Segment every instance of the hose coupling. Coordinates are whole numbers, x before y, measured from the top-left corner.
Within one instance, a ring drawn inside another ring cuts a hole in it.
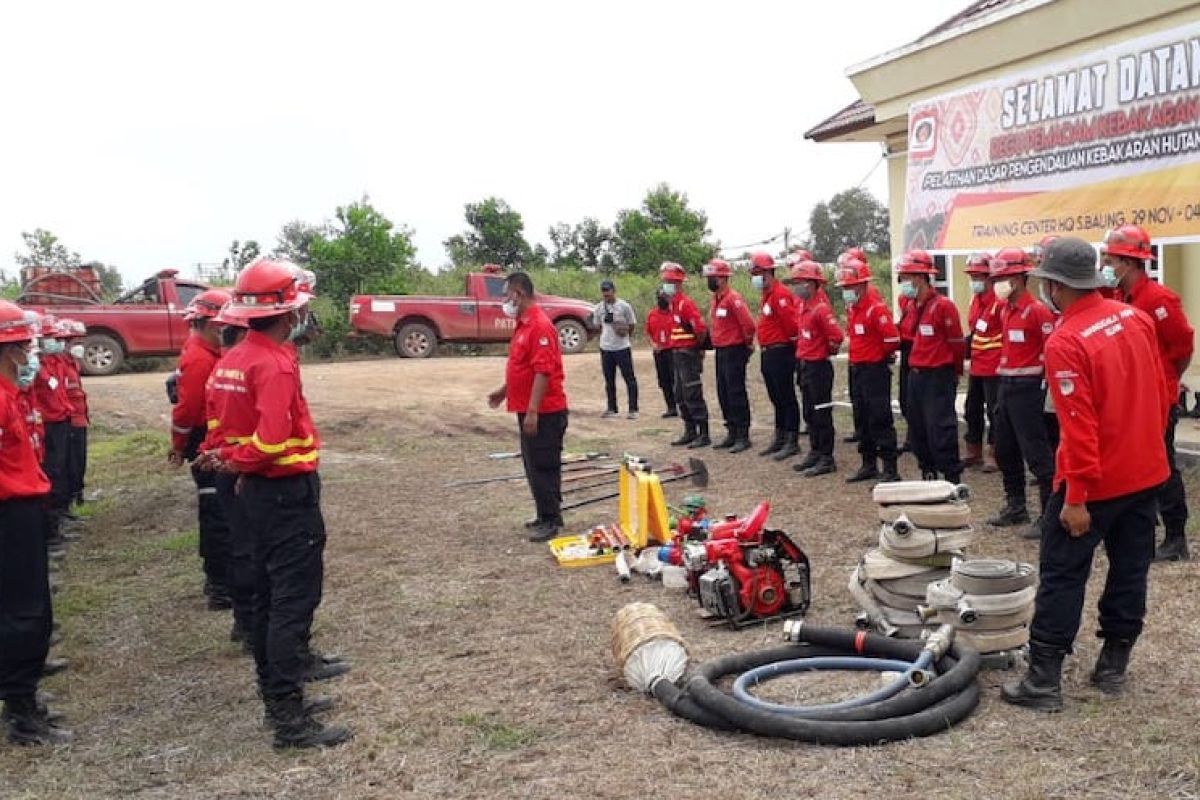
[[[784,641],[789,642],[797,643],[802,641],[801,635],[805,622],[800,619],[789,619],[784,621],[782,631]]]
[[[924,649],[932,653],[934,658],[935,663],[944,657],[953,643],[955,634],[955,629],[952,625],[946,624],[942,624],[927,637]]]

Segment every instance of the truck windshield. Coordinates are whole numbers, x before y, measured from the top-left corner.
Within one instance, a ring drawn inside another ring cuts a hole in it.
[[[158,292],[158,283],[157,279],[149,279],[139,287],[127,293],[115,301],[118,304],[156,304],[160,303]]]
[[[179,306],[184,307],[190,304],[193,299],[205,289],[205,287],[196,285],[176,283],[176,288]]]
[[[486,293],[489,298],[503,298],[505,293],[504,288],[505,279],[502,277],[486,277],[485,280]]]

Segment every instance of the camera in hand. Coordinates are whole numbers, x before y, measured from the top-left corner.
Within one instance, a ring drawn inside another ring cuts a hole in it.
[[[614,322],[614,313],[610,311],[604,314],[603,321],[606,323],[610,324]]]

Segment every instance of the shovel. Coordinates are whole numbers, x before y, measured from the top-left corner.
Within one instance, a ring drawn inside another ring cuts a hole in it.
[[[707,466],[703,460],[696,458],[688,458],[688,471],[666,478],[661,479],[661,484],[684,480],[690,480],[693,486],[700,488],[708,487],[709,474]],[[599,502],[619,497],[621,492],[616,492],[575,502],[561,507],[561,511],[566,511],[582,507]]]

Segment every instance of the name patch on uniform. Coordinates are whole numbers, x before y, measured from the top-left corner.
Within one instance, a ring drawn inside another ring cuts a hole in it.
[[[1067,378],[1059,378],[1059,385],[1061,394],[1065,396],[1069,396],[1074,393],[1075,386],[1072,380]]]
[[[803,330],[805,331],[802,331],[802,336],[806,339],[811,339],[812,337],[811,332],[807,330]]]
[[[919,331],[920,335],[925,336],[934,336],[934,327],[930,324],[923,324],[925,323],[919,325]]]
[[[1163,306],[1159,306],[1161,307],[1156,308],[1154,313],[1156,318],[1161,321],[1166,319],[1168,315],[1168,310]]]
[[[762,310],[763,316],[770,316],[772,313],[772,309],[770,305],[765,305]]]
[[[544,346],[548,346],[549,344],[549,339],[546,337],[541,337],[539,340],[539,345]]]
[[[1023,343],[1025,340],[1024,331],[1019,329],[1012,329],[1008,331],[1008,337],[1011,342]]]
[[[727,316],[728,311],[724,308],[718,308],[715,315],[719,318],[723,318]]]
[[[988,328],[987,321],[982,318],[977,321],[975,325],[975,329],[980,332],[986,332]]]
[[[854,326],[854,330],[855,334],[860,335],[865,335],[865,329],[864,325],[860,323],[856,323]]]
[[[1054,326],[1052,323],[1043,323],[1041,329],[1043,334],[1048,335],[1053,332]]]

